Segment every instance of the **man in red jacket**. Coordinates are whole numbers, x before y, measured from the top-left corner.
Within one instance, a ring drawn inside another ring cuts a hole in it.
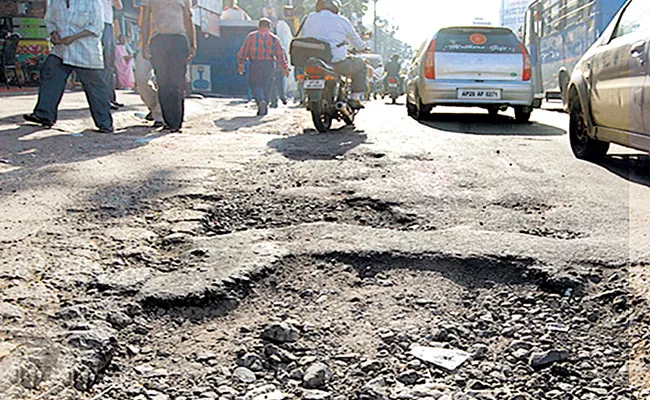
[[[273,23],[268,19],[262,18],[258,25],[258,30],[251,32],[245,40],[238,54],[239,68],[239,73],[244,75],[246,62],[250,59],[249,78],[249,84],[251,88],[258,107],[258,115],[262,116],[268,114],[268,101],[270,100],[276,62],[283,69],[286,77],[289,71],[287,58],[280,41],[278,37],[270,31]]]

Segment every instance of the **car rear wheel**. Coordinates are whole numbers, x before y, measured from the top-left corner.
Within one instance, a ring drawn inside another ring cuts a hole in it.
[[[408,96],[407,94],[406,102],[406,106],[408,115],[412,117],[414,117],[416,113],[416,107],[410,101]]]
[[[518,123],[525,123],[529,122],[532,113],[532,109],[528,108],[520,107],[516,107],[515,110],[515,118]]]
[[[415,117],[418,121],[424,120],[427,116],[429,116],[431,112],[433,107],[431,106],[422,104],[422,103],[421,99],[417,98],[416,97],[417,103]]]
[[[570,110],[570,118],[569,135],[572,152],[576,158],[594,162],[601,161],[606,155],[609,149],[610,143],[599,141],[590,137],[588,133],[588,129],[584,121],[584,116],[582,108],[578,100],[574,100],[571,105]]]

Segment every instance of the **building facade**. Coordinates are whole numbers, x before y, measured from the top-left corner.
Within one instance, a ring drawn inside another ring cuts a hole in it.
[[[525,17],[528,6],[532,0],[501,0],[500,17],[500,25],[510,28],[521,37],[523,36],[523,29],[525,21]]]

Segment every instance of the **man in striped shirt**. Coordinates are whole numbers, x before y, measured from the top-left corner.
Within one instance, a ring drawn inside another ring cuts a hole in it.
[[[249,77],[249,84],[251,88],[258,107],[258,115],[266,115],[268,112],[268,101],[270,100],[275,68],[276,63],[284,69],[285,76],[288,76],[288,61],[279,38],[270,31],[272,23],[269,19],[262,18],[258,25],[258,30],[251,32],[245,40],[238,54],[239,68],[239,74],[245,73],[245,66],[247,61],[250,60]]]

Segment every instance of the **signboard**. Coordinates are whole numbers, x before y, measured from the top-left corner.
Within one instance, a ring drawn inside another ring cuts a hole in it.
[[[14,32],[19,33],[23,39],[45,39],[49,37],[49,32],[48,32],[43,19],[37,18],[13,18],[12,22],[14,27]]]
[[[198,92],[212,92],[211,74],[211,70],[210,65],[196,64],[198,65],[191,65],[191,82],[192,90]]]

